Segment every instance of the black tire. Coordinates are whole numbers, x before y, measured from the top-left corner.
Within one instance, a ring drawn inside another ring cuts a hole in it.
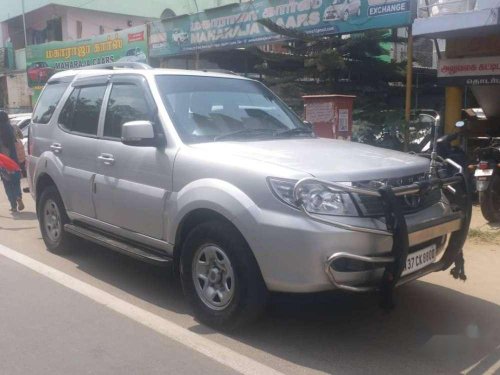
[[[500,178],[498,175],[494,175],[489,183],[488,189],[483,192],[479,192],[479,201],[481,209],[483,215],[487,221],[495,223],[500,222]]]
[[[38,215],[41,233],[44,241],[48,250],[57,254],[69,253],[74,243],[74,238],[64,230],[64,225],[70,222],[65,209],[64,205],[57,188],[53,186],[49,186],[43,190],[37,208]],[[48,223],[49,209],[46,205],[55,205],[51,208],[59,210],[59,227],[58,234],[56,237],[49,229],[52,223]]]
[[[210,221],[198,225],[191,230],[183,245],[180,262],[181,280],[184,293],[194,311],[194,315],[200,322],[220,330],[232,330],[247,324],[257,319],[264,310],[267,303],[268,292],[257,263],[248,245],[240,233],[231,225],[222,221]],[[194,279],[195,271],[194,260],[199,251],[211,245],[215,246],[223,250],[230,262],[234,276],[234,289],[232,297],[228,305],[219,310],[214,309],[207,305],[197,291]]]

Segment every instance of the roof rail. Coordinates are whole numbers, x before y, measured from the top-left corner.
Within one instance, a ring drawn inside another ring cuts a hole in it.
[[[109,63],[94,65],[83,67],[77,68],[76,70],[100,69],[107,69],[111,70],[116,69],[129,69],[148,70],[153,69],[152,67],[147,64],[143,63],[135,62],[115,62],[113,63]]]
[[[201,71],[211,73],[219,73],[235,75],[238,74],[233,71],[225,69],[201,69]]]

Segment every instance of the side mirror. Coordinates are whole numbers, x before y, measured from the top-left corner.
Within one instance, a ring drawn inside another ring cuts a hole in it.
[[[457,128],[461,128],[465,126],[465,121],[457,121],[455,125]]]
[[[152,123],[149,121],[144,121],[133,121],[122,124],[122,134],[121,139],[122,143],[127,145],[134,146],[156,146],[155,141],[155,135]]]
[[[303,121],[303,122],[308,128],[313,129],[313,124],[310,122],[306,120]]]

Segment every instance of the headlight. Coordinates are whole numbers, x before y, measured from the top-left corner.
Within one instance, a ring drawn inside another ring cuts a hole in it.
[[[306,210],[310,213],[330,215],[349,216],[358,216],[358,212],[349,194],[347,193],[340,193],[332,191],[322,184],[315,182],[311,182],[301,186],[299,193],[300,200]],[[298,203],[294,200],[293,189],[298,180],[288,180],[270,177],[268,180],[272,191],[281,201],[295,208],[299,208]]]

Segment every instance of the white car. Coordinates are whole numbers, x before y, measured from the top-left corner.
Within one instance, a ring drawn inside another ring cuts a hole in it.
[[[132,48],[128,50],[124,56],[117,61],[122,62],[137,62],[146,63],[147,61],[147,57],[145,53],[143,52],[141,48],[137,47],[136,48]]]
[[[346,21],[352,16],[361,16],[361,0],[333,0],[331,6],[327,7],[324,14],[323,19],[327,21],[341,20]]]
[[[189,37],[188,33],[182,30],[177,29],[173,31],[172,38],[173,42],[181,44],[187,42],[189,39]]]

